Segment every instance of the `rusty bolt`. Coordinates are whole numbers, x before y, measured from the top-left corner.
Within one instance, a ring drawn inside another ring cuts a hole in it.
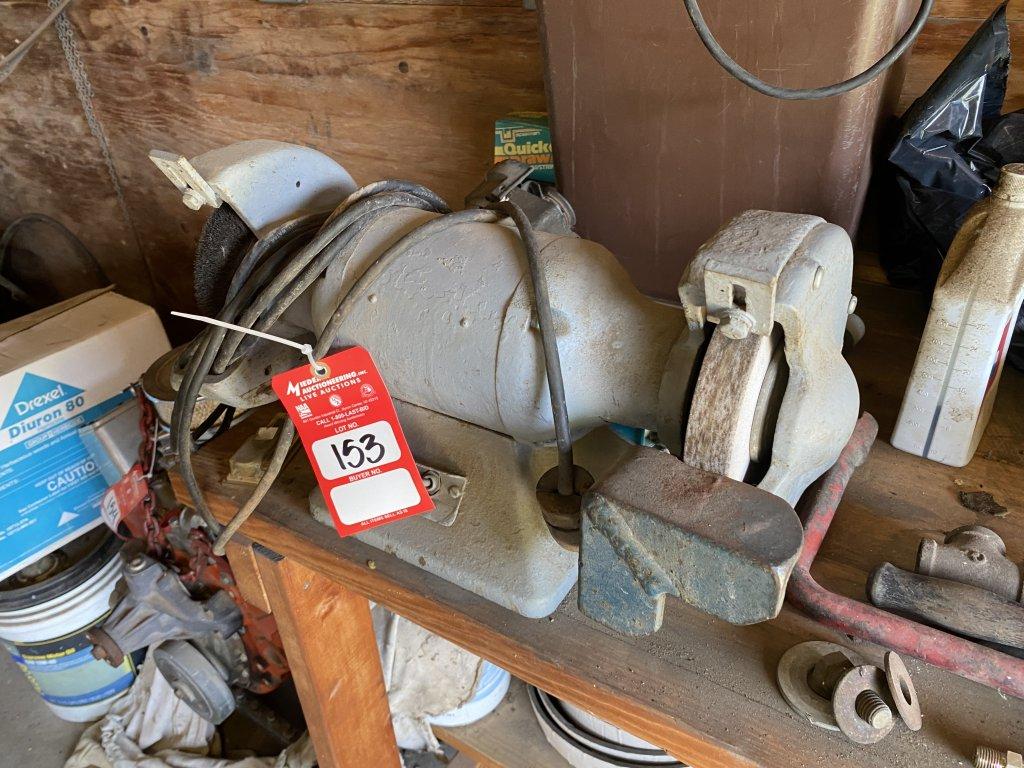
[[[1004,753],[990,747],[984,746],[977,746],[974,764],[975,768],[1024,768],[1024,761],[1021,754],[1010,751]]]
[[[893,721],[893,715],[891,709],[879,695],[873,691],[864,691],[857,696],[855,705],[857,714],[874,728],[881,729],[890,726]]]
[[[749,334],[753,327],[753,319],[751,315],[744,310],[734,309],[728,309],[723,312],[720,322],[719,327],[723,334],[729,338],[739,340],[746,338]]]

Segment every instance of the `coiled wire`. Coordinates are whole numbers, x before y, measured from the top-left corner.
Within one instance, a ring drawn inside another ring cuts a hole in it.
[[[521,235],[538,312],[559,454],[559,492],[572,494],[572,445],[563,383],[546,287],[539,259],[539,246],[529,221],[521,209],[510,203],[497,204],[496,210],[472,209],[452,213],[444,201],[430,190],[410,182],[392,180],[373,183],[354,192],[329,215],[308,216],[287,222],[256,242],[241,261],[229,287],[226,302],[217,319],[265,332],[272,328],[299,297],[331,266],[339,261],[345,270],[355,251],[359,233],[395,208],[414,208],[440,214],[405,235],[377,257],[339,297],[335,310],[312,346],[315,361],[329,354],[333,342],[352,309],[346,299],[372,283],[401,255],[447,228],[473,222],[495,223],[507,215],[514,221]],[[241,527],[269,491],[287,460],[295,434],[295,425],[287,419],[280,428],[266,469],[249,497],[223,530],[211,513],[194,472],[191,460],[195,445],[190,427],[202,385],[209,374],[223,375],[246,356],[253,341],[241,332],[214,326],[204,329],[186,351],[187,362],[174,404],[171,427],[181,475],[198,513],[217,537],[213,551],[222,555],[228,541]]]

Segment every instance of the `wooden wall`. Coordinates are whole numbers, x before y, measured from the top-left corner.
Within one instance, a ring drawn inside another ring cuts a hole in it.
[[[204,216],[182,207],[179,195],[146,157],[151,148],[174,150],[188,156],[244,138],[268,138],[310,145],[338,159],[360,183],[396,175],[425,183],[455,204],[477,183],[491,161],[494,120],[510,111],[545,109],[536,14],[517,0],[411,0],[407,2],[311,2],[300,6],[244,0],[76,0],[71,15],[94,93],[95,110],[106,132],[127,205],[122,213],[94,138],[90,134],[55,36],[48,32],[0,91],[0,224],[29,209],[50,213],[77,230],[125,292],[154,302],[162,309],[191,307],[190,256]],[[0,1],[0,48],[10,49],[44,13],[44,0]]]
[[[925,91],[981,24],[1000,4],[999,0],[936,0],[930,20],[918,39],[907,67],[904,88],[899,107],[901,112],[918,96]],[[1024,22],[1024,0],[1009,0],[1007,11],[1009,24],[1013,62],[1005,106],[1005,112],[1024,108]]]
[[[521,0],[315,0],[298,6],[252,0],[76,0],[70,13],[93,90],[93,105],[106,134],[124,199],[120,202],[85,118],[54,33],[49,31],[0,90],[0,225],[29,210],[50,213],[77,230],[124,292],[168,309],[192,307],[190,257],[203,215],[189,211],[146,156],[151,147],[173,150],[190,156],[235,140],[262,137],[307,144],[336,157],[360,182],[398,174],[426,184],[456,204],[490,163],[492,121],[509,111],[544,108],[543,71],[535,12],[523,9]],[[940,0],[909,64],[901,108],[922,92],[997,3],[992,0]],[[0,51],[12,48],[45,13],[45,0],[0,0]],[[1010,0],[1014,45],[1024,63],[1024,0]],[[1007,108],[1024,108],[1024,82],[1016,65]]]

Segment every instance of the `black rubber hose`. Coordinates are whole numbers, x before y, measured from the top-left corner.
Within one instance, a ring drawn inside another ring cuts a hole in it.
[[[921,32],[932,10],[934,0],[922,0],[917,14],[910,27],[893,48],[871,66],[859,74],[846,80],[826,86],[802,89],[793,89],[770,84],[760,79],[744,68],[729,55],[719,43],[707,25],[696,0],[683,0],[683,4],[702,43],[716,61],[731,75],[759,93],[778,99],[791,100],[817,100],[843,94],[867,84],[894,64],[896,60],[906,52]]]
[[[93,254],[75,234],[59,221],[45,214],[37,213],[30,213],[17,218],[6,225],[0,239],[0,285],[8,290],[16,300],[26,303],[31,303],[31,297],[25,291],[2,275],[4,265],[10,244],[18,230],[25,224],[38,223],[45,224],[60,234],[71,244],[79,259],[103,282],[110,283],[109,278]]]
[[[561,496],[571,495],[575,492],[573,446],[563,377],[547,283],[540,257],[540,248],[531,222],[523,210],[510,200],[495,204],[494,209],[510,217],[518,229],[525,250],[534,297],[543,350],[559,459],[557,491]]]

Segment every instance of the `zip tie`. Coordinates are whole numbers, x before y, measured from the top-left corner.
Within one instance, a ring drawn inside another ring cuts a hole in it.
[[[174,311],[169,314],[176,316],[201,322],[276,342],[296,349],[307,358],[314,373],[319,376],[326,376],[329,372],[328,367],[314,358],[312,344],[301,344],[292,340],[205,316]]]
[[[148,480],[153,477],[157,455],[157,443],[159,435],[160,419],[154,412],[154,427],[152,439],[153,443],[151,459],[148,471],[145,476]]]

